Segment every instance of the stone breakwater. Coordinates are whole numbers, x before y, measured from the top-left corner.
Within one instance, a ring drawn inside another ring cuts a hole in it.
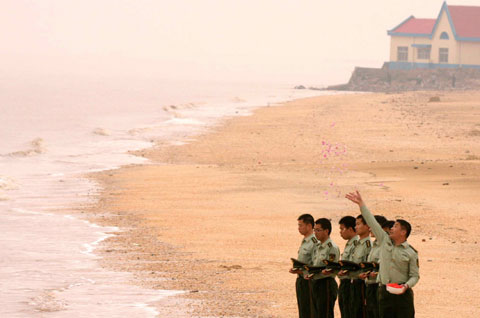
[[[390,70],[386,62],[382,68],[370,68],[356,67],[348,83],[339,85],[329,86],[326,90],[359,91],[382,92],[395,92],[425,90],[468,90],[480,88],[480,69],[455,68],[399,70]]]

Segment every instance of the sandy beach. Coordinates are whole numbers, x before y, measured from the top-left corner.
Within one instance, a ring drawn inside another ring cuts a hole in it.
[[[416,92],[396,94],[349,94],[301,99],[278,106],[258,108],[252,116],[229,119],[185,145],[171,146],[160,143],[153,149],[135,153],[150,159],[154,164],[130,166],[92,175],[103,187],[98,205],[83,210],[96,223],[119,227],[125,230],[106,240],[100,249],[103,256],[103,265],[110,269],[132,271],[135,278],[132,283],[156,289],[183,290],[187,292],[156,305],[171,310],[171,317],[295,317],[297,313],[294,284],[295,276],[288,273],[291,257],[295,257],[302,238],[297,230],[297,216],[309,212],[315,217],[331,218],[333,227],[332,239],[343,249],[345,243],[339,235],[338,221],[343,215],[359,215],[358,207],[344,198],[345,193],[358,189],[373,212],[391,219],[402,217],[410,221],[413,227],[409,242],[419,251],[421,279],[414,288],[417,318],[474,317],[480,314],[478,299],[480,295],[480,244],[476,234],[479,225],[480,151],[480,91],[462,92]],[[439,97],[439,101],[430,102],[430,97]]]

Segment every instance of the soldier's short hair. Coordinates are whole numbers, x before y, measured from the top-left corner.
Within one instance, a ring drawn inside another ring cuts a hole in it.
[[[364,225],[368,225],[367,224],[363,216],[363,214],[362,216],[361,214],[356,217],[357,220],[360,219]]]
[[[389,228],[390,230],[393,226],[395,222],[396,221],[391,220],[387,220],[382,227],[385,228]]]
[[[310,224],[312,227],[313,229],[314,225],[314,219],[312,215],[308,214],[303,214],[298,217],[297,221],[301,221],[306,224]]]
[[[406,238],[408,238],[411,232],[411,227],[410,223],[402,219],[397,219],[396,222],[398,222],[400,225],[402,229],[406,231]]]
[[[326,218],[320,218],[316,220],[315,223],[316,224],[320,225],[324,230],[328,230],[328,234],[330,235],[331,234],[332,226],[330,220]]]
[[[354,232],[356,232],[355,228],[356,224],[356,219],[352,216],[345,216],[340,219],[339,224],[341,225],[343,224],[348,230],[348,228],[352,228]]]
[[[387,221],[387,220],[384,216],[380,215],[376,215],[374,216],[376,220],[380,225],[382,228],[384,227],[386,226],[384,226]]]

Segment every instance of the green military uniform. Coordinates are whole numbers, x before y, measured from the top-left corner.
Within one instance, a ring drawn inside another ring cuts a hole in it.
[[[379,260],[380,266],[377,281],[379,285],[378,291],[379,315],[380,318],[392,317],[413,318],[415,314],[414,305],[414,299],[412,288],[419,280],[418,254],[406,241],[399,245],[395,245],[389,236],[375,219],[373,215],[366,206],[362,206],[361,211],[364,218],[376,237],[379,244],[380,254]],[[400,295],[392,294],[385,290],[388,283],[406,284],[408,288],[404,294]]]
[[[334,278],[334,274],[330,275],[325,275],[321,273],[313,275],[313,297],[315,306],[316,316],[318,318],[334,318],[334,307],[338,292],[338,286]],[[339,247],[329,238],[324,242],[318,242],[315,246],[313,252],[313,266],[323,266],[323,260],[327,260],[335,262],[338,262],[340,255]]]
[[[338,295],[338,301],[341,314],[341,318],[350,318],[351,316],[350,306],[351,298],[351,278],[347,275],[345,276],[339,276],[340,282],[339,290]],[[358,245],[359,237],[357,236],[352,237],[347,243],[343,252],[341,255],[341,260],[350,261],[355,248]]]
[[[365,282],[357,277],[361,273],[361,271],[348,273],[351,278],[351,296],[350,301],[351,309],[351,313],[350,317],[357,318],[366,318]],[[351,261],[358,264],[362,262],[366,262],[372,246],[370,237],[368,235],[366,238],[360,239],[351,256]]]
[[[296,289],[297,301],[299,313],[299,318],[310,318],[314,317],[314,305],[312,299],[312,290],[311,281],[304,279],[303,275],[298,275],[296,282]],[[311,235],[303,239],[300,246],[298,252],[297,260],[306,264],[313,264],[312,257],[314,247],[318,242],[314,234]]]
[[[366,284],[366,292],[367,318],[378,318],[379,316],[378,301],[377,297],[378,287],[377,279],[375,278],[368,277],[365,282]],[[380,246],[377,239],[372,244],[372,248],[366,262],[372,262],[379,263],[380,255]]]

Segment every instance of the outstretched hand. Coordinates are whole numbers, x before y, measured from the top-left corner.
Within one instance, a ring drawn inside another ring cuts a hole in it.
[[[357,191],[349,193],[344,196],[351,201],[359,205],[359,207],[361,207],[365,205],[361,196],[359,192]]]

